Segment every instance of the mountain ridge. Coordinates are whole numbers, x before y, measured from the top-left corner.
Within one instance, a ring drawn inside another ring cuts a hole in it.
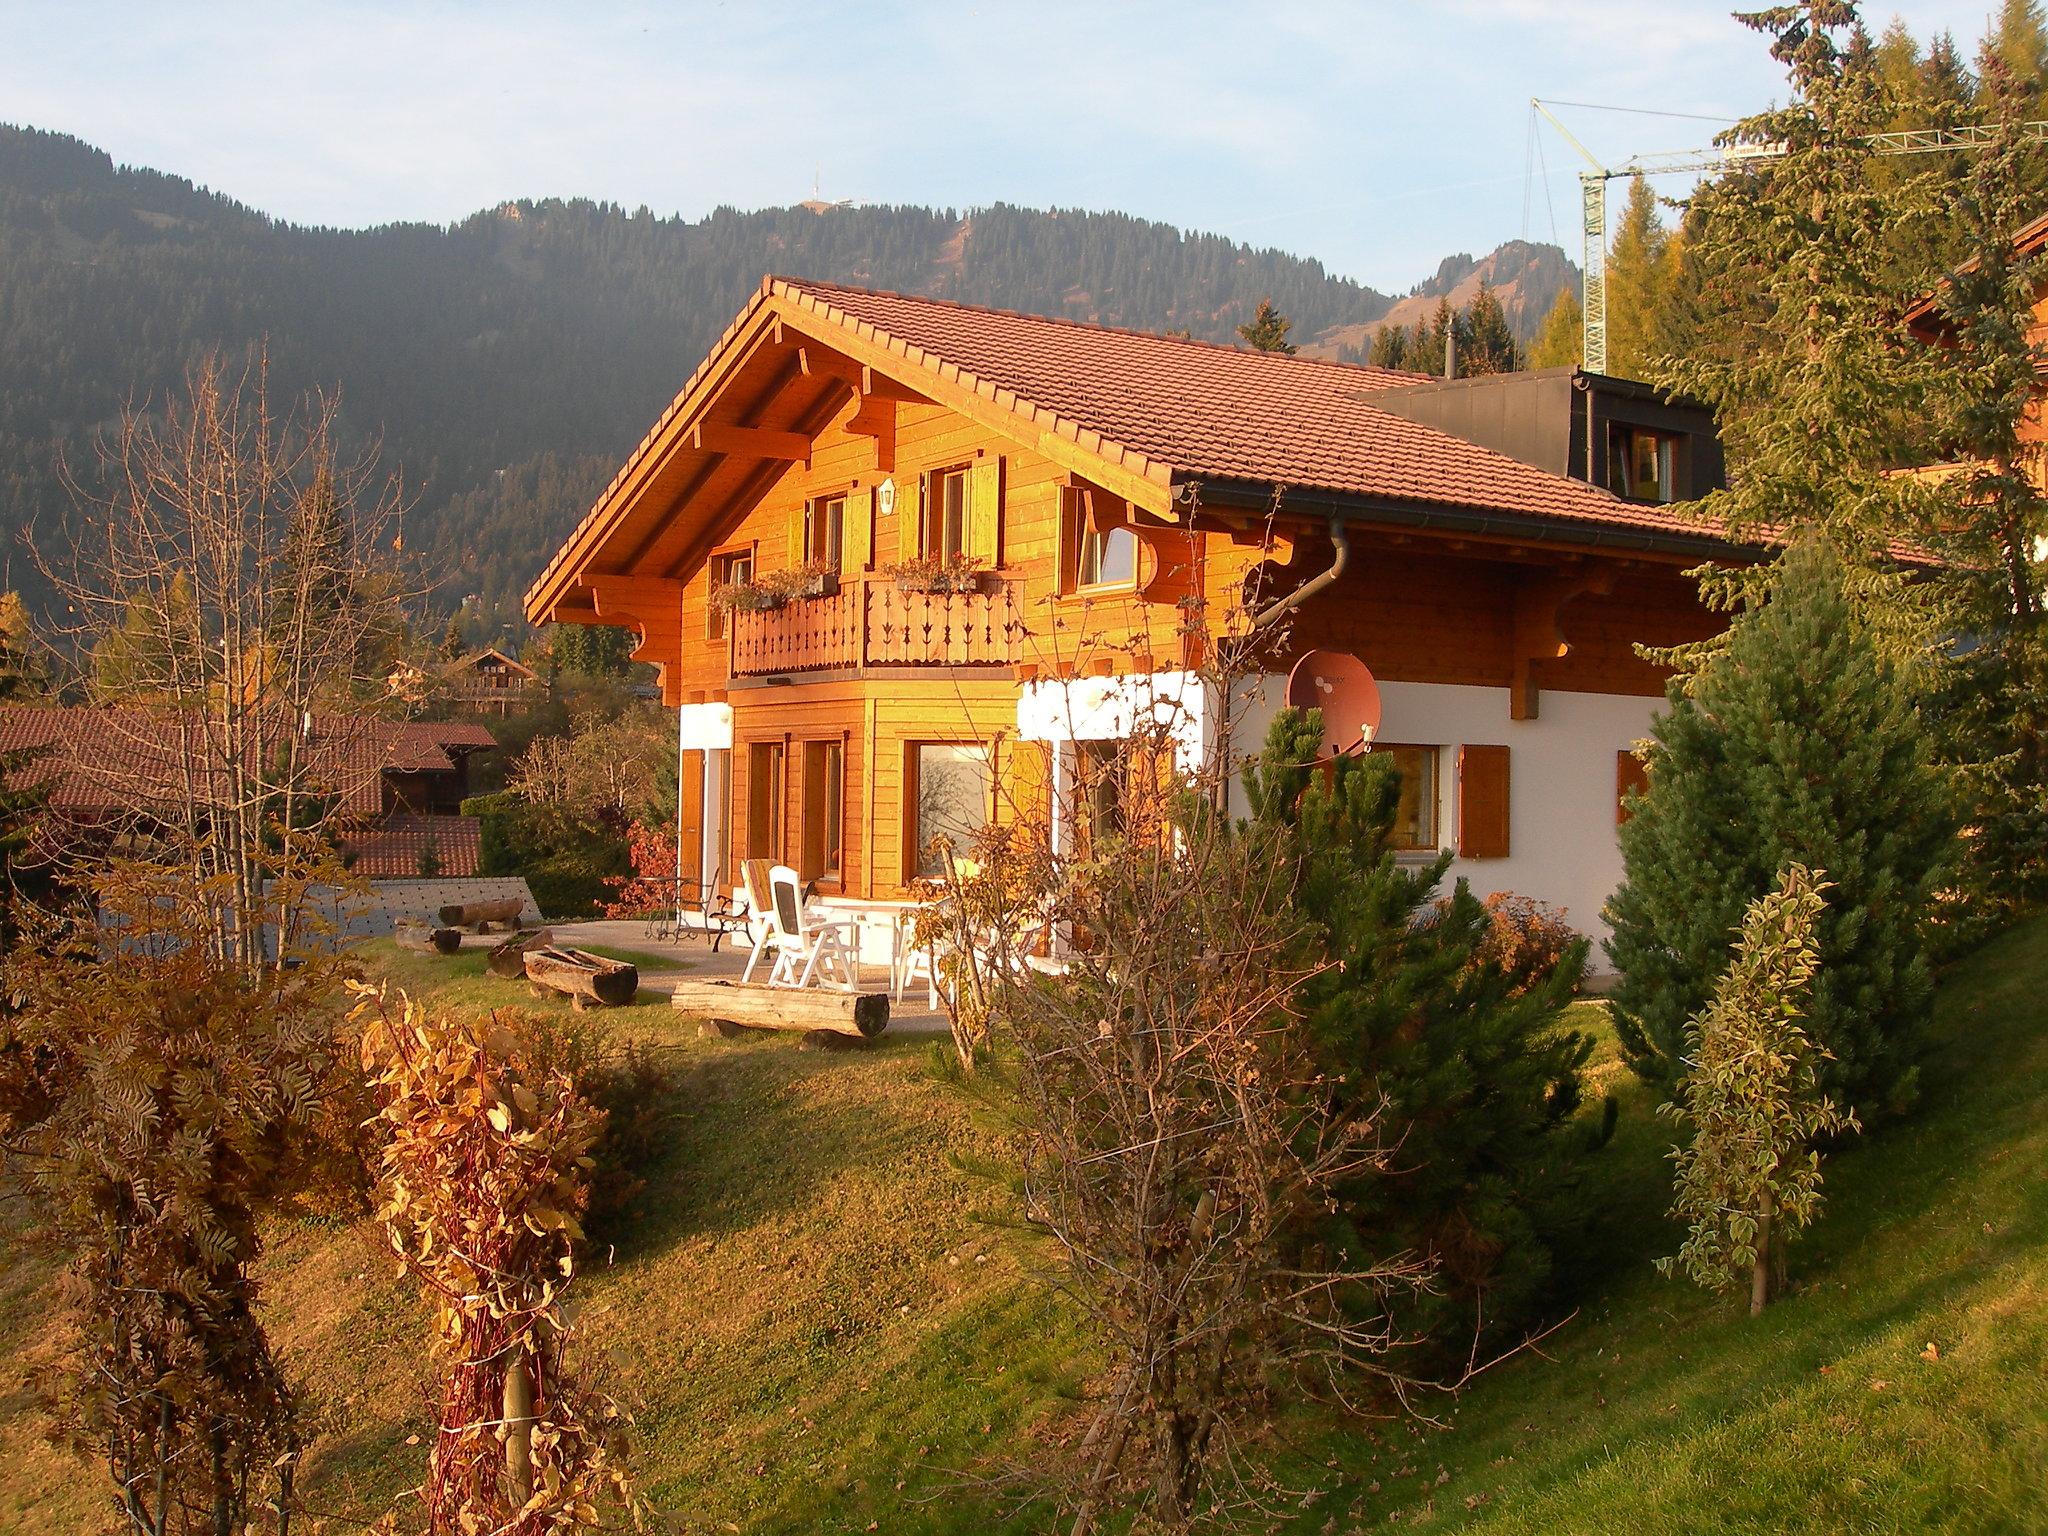
[[[68,507],[60,465],[91,466],[94,434],[116,423],[125,404],[165,398],[205,351],[263,348],[275,394],[340,387],[344,423],[413,489],[407,538],[485,610],[517,622],[518,594],[596,491],[768,271],[1230,343],[1261,297],[1272,297],[1309,355],[1334,356],[1379,323],[1495,258],[1449,257],[1435,276],[1400,298],[1329,272],[1319,261],[1118,213],[992,205],[964,210],[897,205],[813,205],[668,216],[585,199],[512,199],[445,225],[400,222],[358,229],[295,225],[168,172],[117,165],[106,152],[68,135],[0,125],[0,536],[60,525]]]

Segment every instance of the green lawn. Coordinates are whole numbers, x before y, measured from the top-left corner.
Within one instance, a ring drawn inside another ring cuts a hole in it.
[[[1674,1240],[1663,1224],[1665,1129],[1610,1053],[1595,1068],[1624,1101],[1618,1132],[1594,1175],[1601,1226],[1573,1263],[1585,1286],[1581,1312],[1535,1354],[1514,1358],[1435,1410],[1448,1427],[1359,1428],[1303,1411],[1256,1451],[1290,1489],[1272,1523],[1305,1532],[1463,1525],[1491,1531],[1987,1531],[2037,1528],[2048,1457],[2048,921],[2008,936],[1961,967],[1946,986],[1922,1114],[1857,1144],[1830,1167],[1828,1217],[1795,1256],[1796,1291],[1761,1320],[1648,1270]],[[1063,1310],[1026,1271],[1043,1256],[994,1224],[1007,1197],[953,1166],[997,1150],[958,1096],[931,1078],[927,1043],[891,1039],[852,1054],[802,1051],[793,1036],[706,1041],[655,998],[601,1018],[672,1051],[682,1074],[674,1136],[628,1244],[588,1257],[578,1327],[639,1422],[638,1468],[653,1499],[686,1531],[981,1533],[1005,1512],[959,1485],[1061,1427],[1090,1362]],[[369,1227],[300,1224],[277,1231],[263,1272],[276,1339],[311,1400],[316,1438],[302,1485],[330,1531],[343,1532],[418,1478],[424,1459],[423,1314]],[[43,1306],[47,1269],[17,1256],[0,1265],[0,1529],[90,1529],[95,1478],[40,1442],[30,1388],[56,1357]],[[523,988],[484,976],[479,952],[445,960],[374,945],[375,967],[450,1007],[533,1006]]]

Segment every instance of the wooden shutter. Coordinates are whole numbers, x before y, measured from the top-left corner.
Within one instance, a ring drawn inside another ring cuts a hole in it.
[[[704,786],[706,751],[692,749],[680,753],[678,804],[681,874],[686,889],[703,878],[702,861]]]
[[[1625,803],[1626,797],[1631,793],[1647,793],[1649,785],[1647,765],[1632,751],[1625,749],[1617,753],[1616,780],[1616,826],[1623,824],[1629,819],[1630,813]]]
[[[807,529],[813,504],[808,498],[799,504],[795,517],[790,524],[788,551],[788,566],[796,567],[805,561]]]
[[[1051,743],[1016,739],[1003,742],[1001,749],[1001,791],[998,797],[998,813],[1004,819],[1040,831],[1048,827],[1051,804]]]
[[[923,519],[923,505],[926,492],[926,476],[920,474],[913,480],[898,483],[895,515],[898,522],[898,560],[907,562],[919,558],[921,552],[921,534]]]
[[[844,572],[853,573],[869,569],[873,562],[874,536],[874,492],[864,489],[849,492],[845,504],[841,566]]]
[[[967,478],[968,498],[966,540],[967,553],[992,570],[1000,564],[1000,528],[1004,459],[998,456],[979,460],[970,467]]]
[[[1503,745],[1463,745],[1459,750],[1457,852],[1464,858],[1504,858],[1510,854],[1510,793],[1509,748]]]

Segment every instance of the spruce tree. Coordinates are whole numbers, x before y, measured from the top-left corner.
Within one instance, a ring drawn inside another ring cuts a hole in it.
[[[1288,709],[1275,718],[1260,756],[1248,765],[1244,779],[1256,822],[1288,831],[1301,860],[1294,899],[1327,962],[1298,994],[1303,1029],[1320,1069],[1354,1111],[1365,1113],[1386,1096],[1386,1139],[1401,1148],[1394,1170],[1358,1180],[1324,1240],[1369,1253],[1368,1233],[1388,1252],[1414,1250],[1437,1261],[1440,1292],[1425,1308],[1469,1308],[1482,1293],[1488,1325],[1526,1315],[1550,1277],[1552,1245],[1575,1215],[1566,1196],[1583,1136],[1569,1121],[1590,1041],[1559,1023],[1585,965],[1583,941],[1546,977],[1514,976],[1477,959],[1493,919],[1462,881],[1439,897],[1449,855],[1419,868],[1400,863],[1391,845],[1399,778],[1385,756],[1343,757],[1321,767],[1322,712]]]
[[[1888,653],[1900,663],[1923,661],[1936,637],[1925,605],[1887,570],[1894,541],[1920,524],[1928,497],[1924,486],[1893,474],[1923,425],[1928,365],[1901,321],[1911,293],[1887,251],[1887,237],[1904,204],[1932,203],[1932,183],[1918,176],[1907,193],[1886,193],[1875,183],[1872,135],[1886,127],[1890,110],[1874,62],[1852,67],[1844,49],[1856,8],[1839,0],[1808,0],[1742,18],[1771,38],[1771,55],[1788,69],[1793,94],[1786,105],[1743,120],[1722,139],[1729,146],[1770,145],[1782,152],[1743,162],[1700,191],[1693,204],[1689,252],[1704,272],[1698,303],[1721,312],[1717,345],[1676,355],[1651,372],[1654,382],[1715,407],[1730,465],[1730,484],[1694,505],[1738,536],[1777,538],[1806,529],[1823,530],[1850,561],[1858,610],[1877,621]],[[1771,569],[1709,572],[1702,585],[1709,604],[1724,609],[1769,587]],[[1689,667],[1701,658],[1696,650],[1668,658]]]
[[[1260,299],[1252,320],[1237,327],[1238,335],[1255,351],[1293,355],[1298,349],[1286,339],[1292,322],[1276,309],[1270,297]]]
[[[2048,497],[2041,489],[2043,454],[2030,420],[2048,350],[2032,339],[2033,306],[2048,280],[2048,258],[2016,250],[2011,235],[2036,212],[2027,177],[2033,155],[2018,131],[2032,100],[1993,54],[1987,86],[2003,130],[1995,146],[1979,155],[1954,197],[1966,260],[1938,291],[1935,317],[1942,343],[1932,354],[1942,377],[1935,439],[1963,468],[1942,483],[1943,504],[1926,537],[1947,559],[1938,576],[1951,629],[1967,638],[1945,670],[1942,701],[1950,755],[1963,764],[1975,798],[1972,872],[1982,910],[2001,913],[2048,892],[2048,620],[2041,597],[2048,574],[2039,555],[2048,539]]]
[[[1527,353],[1526,364],[1531,370],[1580,365],[1583,353],[1583,311],[1576,288],[1568,285],[1561,288]]]
[[[1808,538],[1787,553],[1771,600],[1740,615],[1723,651],[1689,680],[1674,680],[1648,750],[1649,793],[1633,798],[1620,837],[1626,877],[1608,905],[1608,955],[1621,975],[1613,1011],[1625,1056],[1640,1076],[1669,1089],[1683,1079],[1685,1022],[1704,1007],[1726,962],[1728,935],[1788,862],[1826,869],[1834,886],[1817,929],[1821,968],[1808,1013],[1808,1032],[1832,1057],[1823,1080],[1838,1100],[1870,1112],[1909,1103],[1932,992],[1927,947],[1932,900],[1955,851],[1948,781],[1935,766],[1932,736],[1846,594],[1843,562],[1823,541]]]
[[[1408,335],[1404,328],[1391,324],[1382,324],[1375,330],[1367,361],[1373,366],[1402,370],[1410,366],[1408,359]]]
[[[1475,376],[1512,372],[1518,367],[1520,350],[1499,299],[1489,284],[1483,281],[1464,311],[1464,334],[1460,341],[1459,376]]]

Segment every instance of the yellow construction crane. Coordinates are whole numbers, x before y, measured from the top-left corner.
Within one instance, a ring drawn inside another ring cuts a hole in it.
[[[1582,187],[1583,367],[1598,374],[1606,372],[1606,198],[1608,182],[1618,178],[1721,171],[1753,161],[1777,158],[1787,151],[1779,144],[1739,145],[1638,155],[1612,166],[1604,165],[1539,98],[1531,98],[1531,110],[1541,114],[1590,167],[1579,173]],[[2004,130],[1998,126],[1966,125],[1953,128],[1892,131],[1867,137],[1877,154],[1900,155],[1989,148],[2001,141]],[[2048,120],[2022,123],[2019,132],[2025,142],[2048,143]]]

